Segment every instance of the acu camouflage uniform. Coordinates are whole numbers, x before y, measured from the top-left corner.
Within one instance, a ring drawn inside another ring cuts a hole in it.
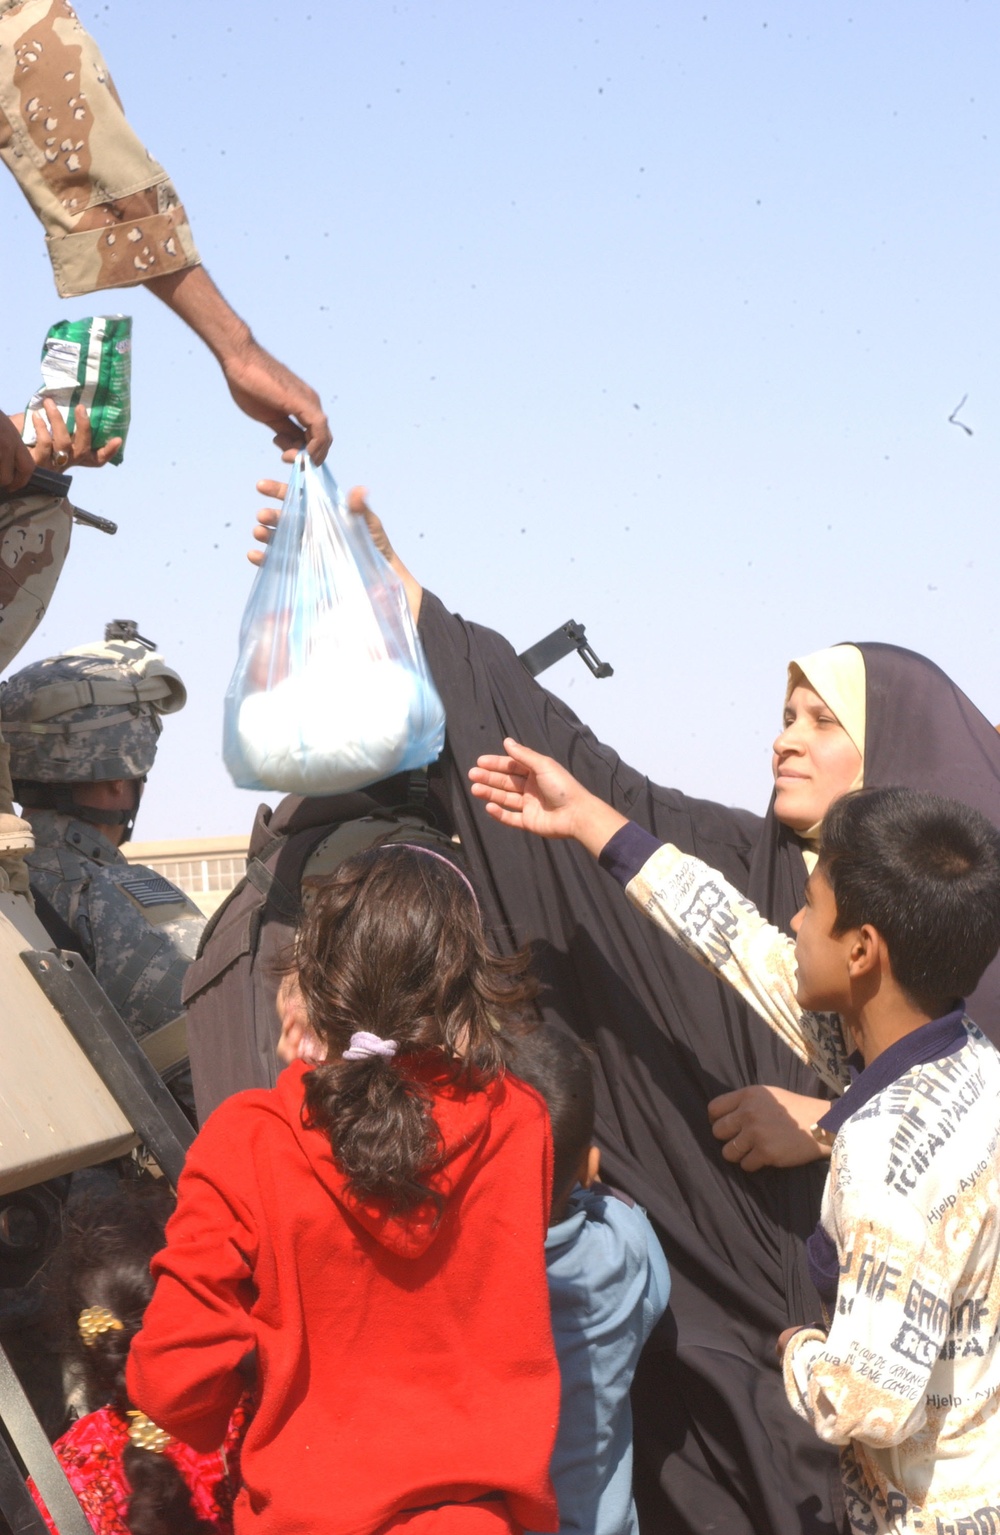
[[[154,759],[162,714],[180,709],[187,699],[183,683],[158,654],[136,640],[114,639],[25,667],[2,686],[0,709],[10,745],[12,776],[34,833],[35,848],[27,857],[32,889],[44,920],[44,901],[71,930],[84,958],[114,1006],[182,1105],[193,1110],[181,995],[185,973],[196,952],[205,919],[185,893],[151,869],[130,863],[94,822],[112,823],[121,813],[72,806],[73,783],[144,778]]]
[[[36,848],[27,856],[32,895],[46,899],[72,930],[84,959],[115,1008],[180,1101],[191,1110],[194,1104],[182,1025],[169,1027],[182,1017],[181,991],[188,966],[195,956],[205,919],[185,893],[146,866],[133,865],[96,827],[59,812],[31,810],[30,819]]]

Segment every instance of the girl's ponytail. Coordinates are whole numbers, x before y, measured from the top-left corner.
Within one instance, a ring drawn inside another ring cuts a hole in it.
[[[344,861],[307,911],[297,938],[294,966],[311,1027],[332,1058],[304,1078],[307,1122],[325,1132],[355,1194],[384,1197],[394,1211],[406,1211],[432,1196],[424,1181],[436,1165],[441,1151],[426,1068],[431,1061],[435,1079],[481,1088],[503,1070],[498,1030],[530,1008],[537,990],[523,953],[504,959],[490,952],[476,899],[463,873],[440,854],[402,844],[390,844]]]
[[[373,1056],[318,1067],[307,1080],[306,1091],[310,1122],[330,1136],[337,1158],[357,1196],[388,1196],[397,1211],[412,1208],[428,1197],[428,1189],[417,1179],[420,1173],[432,1170],[438,1151],[438,1136],[429,1093],[388,1056]]]

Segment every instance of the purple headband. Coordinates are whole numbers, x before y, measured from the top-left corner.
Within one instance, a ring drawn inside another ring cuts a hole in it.
[[[367,1031],[359,1031],[352,1034],[348,1049],[343,1052],[342,1059],[352,1061],[360,1060],[374,1056],[392,1057],[399,1048],[395,1041],[384,1039]],[[405,843],[383,843],[375,851],[382,851],[403,848],[434,858],[454,872],[466,886],[478,913],[479,903],[473,886],[461,869],[441,853],[422,845]],[[317,1039],[310,1028],[303,1032],[297,1050],[299,1058],[318,1065],[327,1059],[326,1046]]]
[[[477,911],[480,909],[476,893],[470,881],[460,868],[451,860],[440,853],[428,847],[422,845],[396,842],[398,843],[384,843],[379,846],[378,851],[391,850],[395,848],[404,848],[433,858],[446,866],[458,877],[462,880],[469,892]]]

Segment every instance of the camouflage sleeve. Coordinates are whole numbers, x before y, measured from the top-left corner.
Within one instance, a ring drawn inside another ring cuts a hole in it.
[[[30,637],[45,614],[69,548],[73,517],[68,501],[35,496],[15,498],[0,506],[0,672],[6,669]],[[0,736],[0,889],[6,887],[26,894],[29,879],[21,856],[33,846],[30,826],[15,813],[9,761],[9,749]]]
[[[849,1080],[846,1049],[839,1016],[805,1012],[796,1001],[794,941],[763,918],[754,905],[716,871],[697,858],[683,853],[670,844],[661,845],[626,884],[627,898],[692,956],[731,985],[802,1060],[808,1064],[839,1095]]]
[[[0,0],[0,153],[44,227],[57,290],[62,297],[78,296],[102,289],[135,285],[200,263],[183,207],[165,170],[149,155],[131,128],[97,44],[83,28],[67,0]]]
[[[141,865],[115,865],[93,869],[86,892],[86,911],[94,949],[94,971],[107,996],[138,1040],[172,1021],[184,1011],[181,998],[184,978],[195,953],[206,920],[180,889]]]
[[[14,498],[0,505],[0,671],[6,670],[37,627],[46,611],[68,552],[72,528],[72,510],[68,501],[34,495]]]

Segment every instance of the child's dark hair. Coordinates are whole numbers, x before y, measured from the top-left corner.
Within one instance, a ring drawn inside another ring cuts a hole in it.
[[[554,1147],[553,1203],[558,1202],[572,1188],[582,1156],[593,1143],[595,1119],[595,1096],[592,1066],[585,1048],[568,1031],[543,1022],[538,1027],[504,1040],[505,1057],[510,1071],[533,1087],[544,1099],[549,1111]]]
[[[819,864],[834,891],[838,932],[870,923],[884,939],[896,981],[914,1002],[935,1016],[974,991],[1000,944],[1000,832],[981,813],[948,798],[901,788],[859,790],[836,801],[824,820]]]
[[[66,1234],[52,1260],[47,1280],[51,1309],[64,1356],[75,1365],[83,1384],[88,1407],[113,1406],[123,1417],[131,1407],[125,1384],[125,1369],[131,1341],[139,1329],[155,1286],[150,1271],[151,1258],[164,1246],[164,1228],[176,1202],[168,1187],[123,1185],[118,1193],[94,1195],[69,1204]],[[132,1535],[211,1535],[211,1526],[197,1517],[188,1488],[176,1467],[163,1455],[131,1445],[124,1451],[123,1466],[132,1491],[125,1519]],[[98,1332],[86,1343],[80,1327],[80,1314],[93,1307],[103,1308],[123,1325]]]
[[[306,1121],[326,1133],[353,1192],[363,1197],[382,1196],[396,1212],[413,1208],[429,1197],[420,1175],[432,1172],[440,1153],[429,1088],[414,1067],[433,1059],[442,1079],[477,1089],[495,1078],[504,1066],[497,1031],[529,1010],[537,990],[525,952],[503,959],[490,950],[477,902],[462,873],[443,856],[399,843],[363,852],[343,862],[307,910],[298,932],[292,964],[311,1027],[333,1056],[341,1057],[354,1033],[365,1031],[395,1044],[397,1052],[316,1066],[305,1078]]]

